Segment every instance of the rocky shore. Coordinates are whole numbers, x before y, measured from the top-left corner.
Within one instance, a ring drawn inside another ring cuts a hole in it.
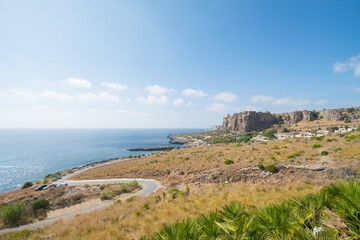
[[[179,149],[179,147],[177,146],[158,146],[156,147],[152,147],[136,148],[128,149],[128,151],[165,151]]]
[[[193,142],[187,138],[184,137],[179,134],[171,134],[169,135],[168,136],[169,140],[170,139],[169,143],[174,144],[180,144],[184,146],[186,148],[187,148],[193,147]]]

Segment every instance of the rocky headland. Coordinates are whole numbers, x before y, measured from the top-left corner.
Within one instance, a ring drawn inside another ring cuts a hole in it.
[[[231,116],[228,114],[224,117],[223,122],[221,129],[232,130],[234,131],[247,132],[259,130],[263,130],[268,128],[275,124],[281,123],[290,124],[294,124],[303,121],[309,122],[314,120],[323,119],[331,121],[339,121],[359,119],[360,117],[360,109],[359,107],[353,108],[331,109],[315,111],[296,111],[288,113],[274,114],[267,112],[261,112],[249,111],[238,113],[236,113]]]

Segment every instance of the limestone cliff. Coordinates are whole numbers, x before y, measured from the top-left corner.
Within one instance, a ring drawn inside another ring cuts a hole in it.
[[[248,111],[234,114],[231,117],[228,113],[223,120],[222,129],[225,129],[237,131],[247,132],[255,130],[262,130],[270,127],[274,124],[281,122],[288,124],[292,124],[297,123],[301,121],[313,121],[321,118],[332,121],[342,121],[346,119],[356,119],[360,118],[360,108],[344,108],[340,109],[332,109],[317,111],[295,111],[290,113],[272,114],[269,112],[262,112]]]

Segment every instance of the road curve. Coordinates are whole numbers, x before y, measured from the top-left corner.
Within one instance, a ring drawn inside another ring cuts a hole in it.
[[[69,174],[65,176],[61,179],[53,183],[57,184],[62,183],[66,183],[70,186],[85,185],[99,185],[106,184],[123,183],[127,183],[131,182],[135,180],[142,186],[142,189],[134,193],[130,194],[125,197],[117,198],[123,201],[134,196],[144,197],[149,195],[157,191],[161,186],[161,184],[155,180],[151,179],[131,179],[127,178],[115,179],[108,179],[86,180],[67,180],[75,175],[79,174],[90,169],[109,164],[114,162],[109,162],[103,164],[79,170],[73,173]],[[9,228],[0,230],[0,235],[12,232],[25,230],[28,229],[35,229],[54,224],[57,221],[61,219],[67,219],[72,218],[79,214],[89,213],[90,212],[103,209],[113,204],[113,201],[109,202],[103,202],[99,205],[95,207],[84,209],[65,215],[57,217],[47,219],[33,223],[25,225],[20,226],[16,228]],[[123,159],[119,161],[124,161]]]

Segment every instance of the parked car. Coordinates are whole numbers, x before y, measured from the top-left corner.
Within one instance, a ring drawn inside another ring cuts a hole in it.
[[[61,184],[57,184],[56,188],[60,187],[64,187],[69,185],[66,183],[59,183]]]
[[[55,187],[58,185],[56,184],[51,184],[47,186],[42,189],[45,190],[50,188]]]
[[[34,190],[36,191],[40,191],[44,189],[44,188],[48,186],[46,185],[42,185],[38,187]]]

